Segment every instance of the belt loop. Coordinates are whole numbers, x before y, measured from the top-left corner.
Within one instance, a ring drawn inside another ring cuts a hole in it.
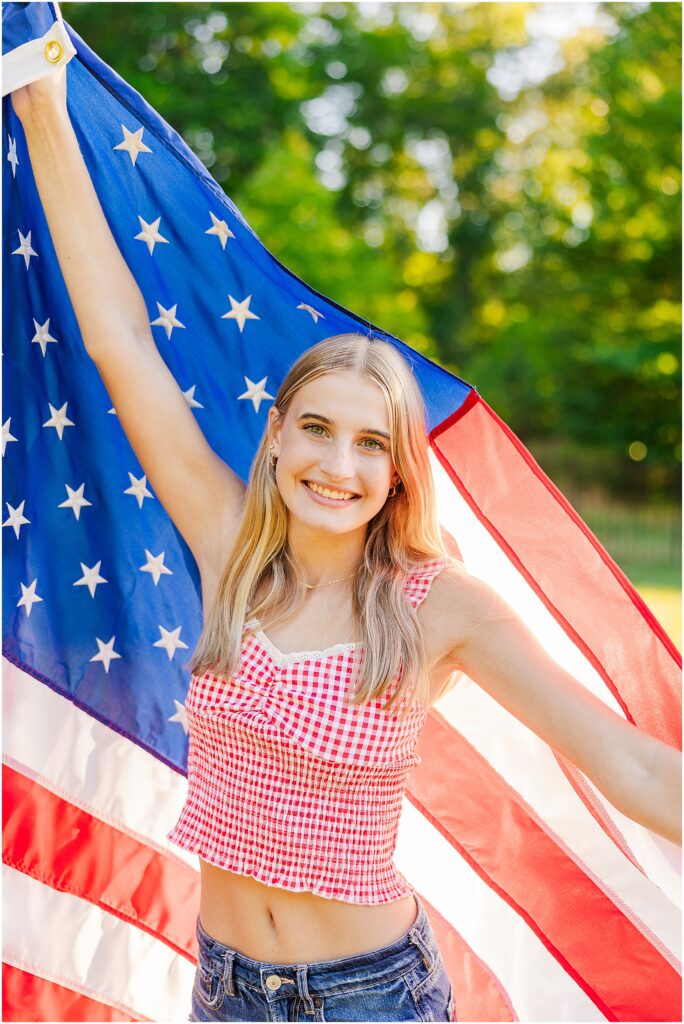
[[[305,1013],[310,1015],[315,1014],[316,1008],[315,1002],[309,992],[307,980],[308,972],[308,964],[299,964],[296,966],[297,984],[299,995],[305,1003]]]
[[[431,948],[423,936],[418,928],[410,929],[409,936],[410,941],[420,950],[424,966],[428,971],[432,970],[434,965]]]
[[[235,950],[227,950],[226,952],[223,973],[223,983],[224,993],[232,997],[236,995],[236,991],[234,981],[234,972],[233,968],[234,964],[235,954]]]

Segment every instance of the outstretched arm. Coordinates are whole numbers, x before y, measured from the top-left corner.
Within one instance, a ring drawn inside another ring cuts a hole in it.
[[[227,555],[242,514],[244,486],[235,472],[212,450],[173,375],[155,344],[144,297],[114,238],[84,160],[67,106],[65,65],[59,71],[12,93],[12,105],[22,123],[36,184],[58,260],[86,350],[95,363],[127,437],[156,494],[193,553],[201,573],[211,576]]]
[[[452,662],[555,750],[573,762],[621,813],[681,846],[681,753],[630,723],[609,708],[550,657],[535,636],[496,591],[482,581],[465,573],[446,571],[441,587],[439,602],[433,608],[443,636],[449,637]]]

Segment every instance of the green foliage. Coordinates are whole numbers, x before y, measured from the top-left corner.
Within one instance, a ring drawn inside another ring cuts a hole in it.
[[[200,3],[63,3],[63,15],[93,49],[139,91],[179,131],[238,205],[272,253],[315,288],[425,352],[469,381],[513,428],[559,485],[601,482],[616,494],[678,500],[680,467],[681,67],[681,5],[674,3],[601,5],[598,22],[563,39],[561,70],[504,98],[492,82],[499,59],[525,56],[535,4]]]

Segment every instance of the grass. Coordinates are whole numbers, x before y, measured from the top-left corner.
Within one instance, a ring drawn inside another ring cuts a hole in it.
[[[681,652],[682,646],[682,592],[674,588],[654,587],[635,588]]]

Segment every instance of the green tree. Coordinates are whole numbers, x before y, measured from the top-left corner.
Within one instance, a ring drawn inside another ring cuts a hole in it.
[[[182,134],[243,212],[272,253],[313,287],[417,347],[471,382],[525,442],[561,487],[598,481],[617,493],[678,498],[681,459],[679,381],[680,267],[681,5],[603,3],[597,22],[563,41],[563,68],[508,100],[495,88],[493,71],[501,57],[526,59],[535,4],[199,3],[94,4],[63,3],[63,14],[90,46],[133,85]]]

